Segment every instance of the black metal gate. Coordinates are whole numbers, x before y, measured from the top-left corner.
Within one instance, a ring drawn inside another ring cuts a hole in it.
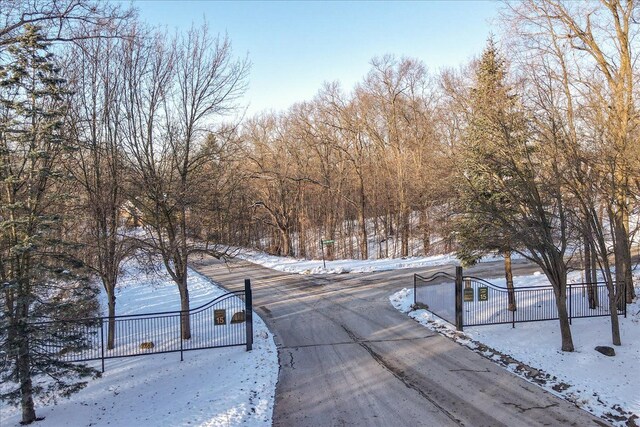
[[[428,277],[414,275],[414,304],[418,306],[423,305],[434,314],[462,330],[464,326],[475,326],[510,323],[515,326],[515,323],[532,322],[558,319],[555,290],[551,285],[543,286],[517,287],[510,289],[496,285],[484,279],[462,275],[462,267],[457,267],[455,277],[447,273],[440,272]],[[609,296],[607,282],[567,284],[566,296],[569,319],[609,316]],[[626,293],[622,289],[612,297],[616,299],[617,314],[626,316]],[[614,283],[614,289],[622,288],[618,286]]]
[[[153,354],[179,352],[182,360],[184,351],[245,345],[248,352],[252,349],[253,337],[252,297],[250,282],[247,278],[244,291],[229,292],[216,298],[208,303],[185,312],[178,311],[116,316],[110,320],[115,327],[115,347],[108,350],[106,340],[108,329],[109,317],[34,322],[30,324],[32,346],[37,346],[40,352],[55,356],[64,361],[75,362],[101,360],[103,372],[105,359],[139,356]],[[181,339],[181,318],[185,314],[190,320],[191,339]],[[80,337],[74,341],[82,344],[71,348],[65,346],[68,341],[65,337]]]
[[[444,272],[438,272],[430,276],[422,276],[414,273],[414,306],[421,305],[435,315],[446,321],[455,325],[456,323],[456,310],[455,305],[456,301],[455,286],[451,286],[455,283],[455,276]]]

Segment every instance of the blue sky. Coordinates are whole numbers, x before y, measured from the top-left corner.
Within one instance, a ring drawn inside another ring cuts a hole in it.
[[[132,3],[139,10],[141,19],[151,24],[165,26],[169,29],[186,29],[194,22],[199,25],[205,17],[214,33],[228,33],[237,56],[247,55],[252,64],[249,89],[244,99],[250,114],[269,109],[284,110],[296,102],[311,99],[326,81],[340,81],[344,89],[349,90],[367,74],[371,58],[389,53],[416,58],[424,62],[430,70],[436,71],[443,67],[460,65],[481,52],[492,29],[492,21],[497,15],[500,4],[493,1],[456,1],[370,2],[360,1],[346,2],[336,1],[320,2],[266,1],[262,2],[212,1],[159,1],[145,0]]]

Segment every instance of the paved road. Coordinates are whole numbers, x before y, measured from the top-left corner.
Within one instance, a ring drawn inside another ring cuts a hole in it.
[[[414,269],[375,273],[322,276],[303,276],[279,272],[236,260],[228,265],[212,259],[206,259],[195,265],[199,271],[232,290],[242,288],[244,277],[252,280],[255,309],[275,334],[281,368],[277,388],[273,421],[275,426],[511,426],[591,426],[607,424],[570,404],[513,375],[477,354],[421,326],[391,306],[387,297],[394,291],[411,285]],[[474,274],[489,277],[488,271],[501,268],[497,265],[482,265]],[[516,274],[523,269],[532,267],[516,266]]]

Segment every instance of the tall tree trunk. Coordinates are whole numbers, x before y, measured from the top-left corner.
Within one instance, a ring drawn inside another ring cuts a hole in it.
[[[600,306],[599,299],[598,287],[597,282],[598,282],[597,273],[597,251],[595,246],[595,242],[590,241],[591,251],[591,257],[590,261],[591,265],[591,283],[593,283],[594,291],[594,301],[595,307],[593,308]]]
[[[293,249],[291,236],[289,230],[285,228],[281,228],[282,246],[282,255],[286,257],[291,256],[293,256]]]
[[[307,218],[306,220],[305,201],[305,194],[304,187],[299,183],[298,190],[298,204],[299,208],[298,221],[298,243],[299,241],[298,253],[299,257],[303,258],[307,258],[307,252],[306,248],[307,244],[306,227]]]
[[[612,343],[615,345],[621,345],[621,340],[619,326],[616,298],[615,299],[616,293],[615,285],[609,261],[608,250],[603,233],[597,233],[597,246],[602,267],[602,271],[607,286],[609,303],[608,305],[610,313],[610,321],[612,333]]]
[[[31,353],[29,339],[29,332],[27,331],[28,305],[29,292],[25,290],[25,285],[21,284],[19,289],[16,307],[17,318],[15,322],[17,329],[15,336],[17,340],[18,353],[16,359],[17,370],[20,387],[22,417],[21,424],[29,424],[37,420],[35,412],[33,397],[33,389],[31,367]]]
[[[612,286],[610,286],[609,293],[609,303],[610,319],[612,335],[612,341],[613,345],[620,346],[621,344],[621,338],[620,334],[619,321],[617,312],[618,306],[616,299],[619,295],[614,289],[616,289]]]
[[[567,306],[567,268],[561,255],[557,253],[551,267],[545,271],[547,277],[553,286],[560,327],[562,345],[561,348],[562,351],[573,352],[574,349]]]
[[[400,227],[401,231],[401,257],[409,257],[409,249],[410,227],[410,222],[409,218],[410,214],[407,206],[403,206],[400,217],[401,223]]]
[[[428,256],[430,251],[431,243],[431,235],[430,230],[429,219],[425,209],[420,212],[420,228],[422,232],[423,254],[424,256]]]
[[[516,306],[515,293],[513,279],[512,267],[511,250],[504,251],[504,264],[506,283],[508,295],[508,311],[516,312]]]
[[[30,358],[28,341],[25,337],[20,339],[19,352],[17,360],[17,368],[20,381],[21,405],[22,415],[21,424],[29,424],[37,420],[35,412],[33,397],[33,388],[30,370],[31,362]]]
[[[364,182],[361,176],[360,182],[360,186],[359,190],[360,196],[360,202],[358,212],[359,228],[361,237],[360,244],[360,259],[367,260],[369,256],[368,251],[368,240],[366,222],[366,200],[364,186]]]
[[[630,302],[633,298],[633,286],[631,268],[631,261],[629,239],[626,224],[624,210],[618,207],[614,214],[613,231],[615,236],[614,243],[614,249],[616,273],[616,301],[619,309],[623,310],[624,300],[623,293],[627,293],[627,298]]]
[[[584,257],[583,262],[585,273],[585,281],[587,290],[589,306],[590,309],[595,309],[597,306],[596,300],[597,290],[597,283],[592,280],[592,275],[591,268],[592,264],[591,241],[590,243],[591,235],[590,231],[586,231],[583,238],[584,248]]]
[[[109,286],[110,292],[107,292],[108,304],[108,324],[107,345],[107,349],[110,350],[115,347],[115,318],[116,298],[113,287]]]
[[[359,211],[359,218],[358,216],[360,235],[360,258],[366,261],[369,257],[368,248],[368,240],[366,222],[366,218],[364,212],[364,205]]]
[[[299,229],[298,233],[299,249],[299,257],[303,258],[307,258],[307,252],[306,248],[307,244],[306,233],[306,220],[302,212],[299,221]]]
[[[180,321],[181,335],[182,339],[191,339],[190,323],[189,308],[190,310],[189,301],[189,294],[187,284],[187,279],[186,274],[182,279],[182,283],[179,287],[180,298],[181,308],[181,314]]]
[[[556,292],[556,304],[558,312],[562,344],[561,351],[574,352],[574,345],[572,339],[567,307],[566,289],[566,288],[561,290],[553,288]]]
[[[381,252],[384,254],[383,258],[389,258],[389,241],[393,233],[392,224],[392,216],[388,209],[387,210],[384,223],[384,240],[383,238],[384,246],[384,252]]]
[[[608,306],[610,313],[610,320],[612,335],[612,344],[617,346],[621,345],[621,338],[619,326],[618,311],[618,305],[616,299],[617,295],[618,296],[616,287],[614,284],[613,277],[610,271],[610,268],[605,268],[605,279],[607,283],[608,295],[609,302]]]

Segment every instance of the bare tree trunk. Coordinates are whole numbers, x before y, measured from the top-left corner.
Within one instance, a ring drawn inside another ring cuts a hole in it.
[[[607,284],[608,296],[609,303],[608,306],[610,313],[610,320],[612,335],[612,344],[617,346],[621,345],[621,338],[619,326],[618,311],[619,308],[616,299],[618,295],[616,291],[616,287],[614,283],[613,275],[608,267],[608,260],[603,262],[606,267],[604,268],[605,280]],[[602,238],[601,245],[605,243]]]
[[[306,227],[307,218],[306,220],[305,194],[304,187],[299,182],[298,187],[298,240],[299,244],[298,253],[299,257],[303,258],[307,258],[307,252],[306,248],[307,244]]]
[[[609,288],[609,309],[611,314],[610,318],[611,322],[612,337],[612,341],[613,345],[620,346],[621,344],[621,339],[620,332],[618,315],[617,314],[618,306],[616,298],[620,296],[615,290],[615,288],[612,284]]]
[[[511,250],[504,251],[504,264],[506,283],[508,295],[508,310],[514,312],[516,311],[516,306],[515,293],[513,279],[512,267]]]
[[[366,219],[364,213],[364,208],[359,211],[358,219],[359,223],[360,237],[360,259],[367,260],[369,256],[368,249],[368,240],[366,223]]]
[[[287,257],[289,256],[293,256],[294,254],[291,236],[289,230],[286,228],[281,228],[282,248],[282,255]]]
[[[363,180],[361,176],[359,192],[360,196],[360,202],[358,212],[358,216],[360,233],[361,237],[360,242],[360,256],[362,260],[367,260],[369,256],[368,249],[368,240],[366,222],[366,200]]]
[[[565,288],[560,290],[555,287],[553,288],[556,292],[556,304],[558,312],[562,344],[561,351],[573,352],[574,348],[568,315],[566,292],[566,285]]]
[[[389,258],[389,240],[392,234],[392,217],[387,207],[384,224],[383,223],[384,229],[384,236],[383,241],[385,246],[383,254],[384,254],[383,258]]]
[[[19,354],[17,360],[17,368],[20,381],[21,405],[22,418],[21,419],[21,424],[29,424],[37,420],[34,406],[33,395],[33,388],[30,370],[31,363],[29,351],[29,347],[27,339],[20,339]]]
[[[553,253],[551,259],[544,263],[546,268],[542,267],[547,277],[553,286],[554,292],[560,327],[562,345],[561,348],[562,351],[573,352],[574,348],[570,325],[569,315],[567,307],[567,268],[562,253]]]
[[[618,208],[618,211],[614,213],[612,226],[615,237],[614,242],[614,248],[616,275],[616,301],[619,309],[622,310],[624,302],[623,293],[627,291],[627,298],[630,290],[633,297],[633,287],[631,271],[630,248],[627,230],[625,226],[625,220],[623,211]]]
[[[621,345],[621,339],[619,327],[618,314],[616,298],[616,292],[615,285],[609,262],[609,254],[603,231],[594,227],[593,231],[596,232],[596,241],[593,248],[597,248],[599,252],[599,257],[602,267],[602,271],[605,276],[605,281],[607,286],[609,303],[610,319],[612,334],[612,341],[613,345]],[[597,241],[597,247],[595,245]]]
[[[29,424],[37,420],[35,412],[33,397],[33,388],[31,368],[31,353],[29,339],[29,335],[26,330],[28,314],[29,310],[27,301],[30,296],[24,287],[27,285],[21,284],[19,289],[16,307],[17,318],[14,324],[18,330],[16,336],[18,343],[18,349],[16,357],[16,365],[20,387],[22,417],[21,424]]]
[[[590,261],[591,265],[591,282],[594,288],[594,303],[595,307],[594,308],[600,305],[599,301],[599,297],[597,283],[598,282],[597,277],[597,253],[594,242],[590,241],[591,253],[591,257]]]
[[[424,256],[428,256],[430,251],[431,245],[431,235],[428,215],[424,209],[420,213],[420,227],[422,232],[423,254]]]
[[[109,286],[110,291],[107,291],[108,305],[108,322],[107,345],[107,349],[110,350],[115,347],[115,315],[116,301],[116,297],[114,292],[115,286]]]
[[[180,323],[181,331],[181,335],[182,339],[191,339],[190,321],[189,310],[190,310],[189,301],[189,294],[187,284],[187,277],[185,276],[182,280],[183,283],[179,287],[180,298],[181,308],[181,319]]]
[[[401,257],[405,257],[409,256],[409,240],[410,230],[409,211],[407,206],[403,206],[400,216],[401,223],[400,227],[401,231]]]
[[[597,306],[596,302],[597,288],[597,284],[591,280],[592,278],[591,265],[592,267],[592,258],[590,238],[590,233],[585,233],[583,240],[584,240],[584,257],[583,262],[585,273],[585,279],[588,297],[589,307],[591,309],[595,309]]]

